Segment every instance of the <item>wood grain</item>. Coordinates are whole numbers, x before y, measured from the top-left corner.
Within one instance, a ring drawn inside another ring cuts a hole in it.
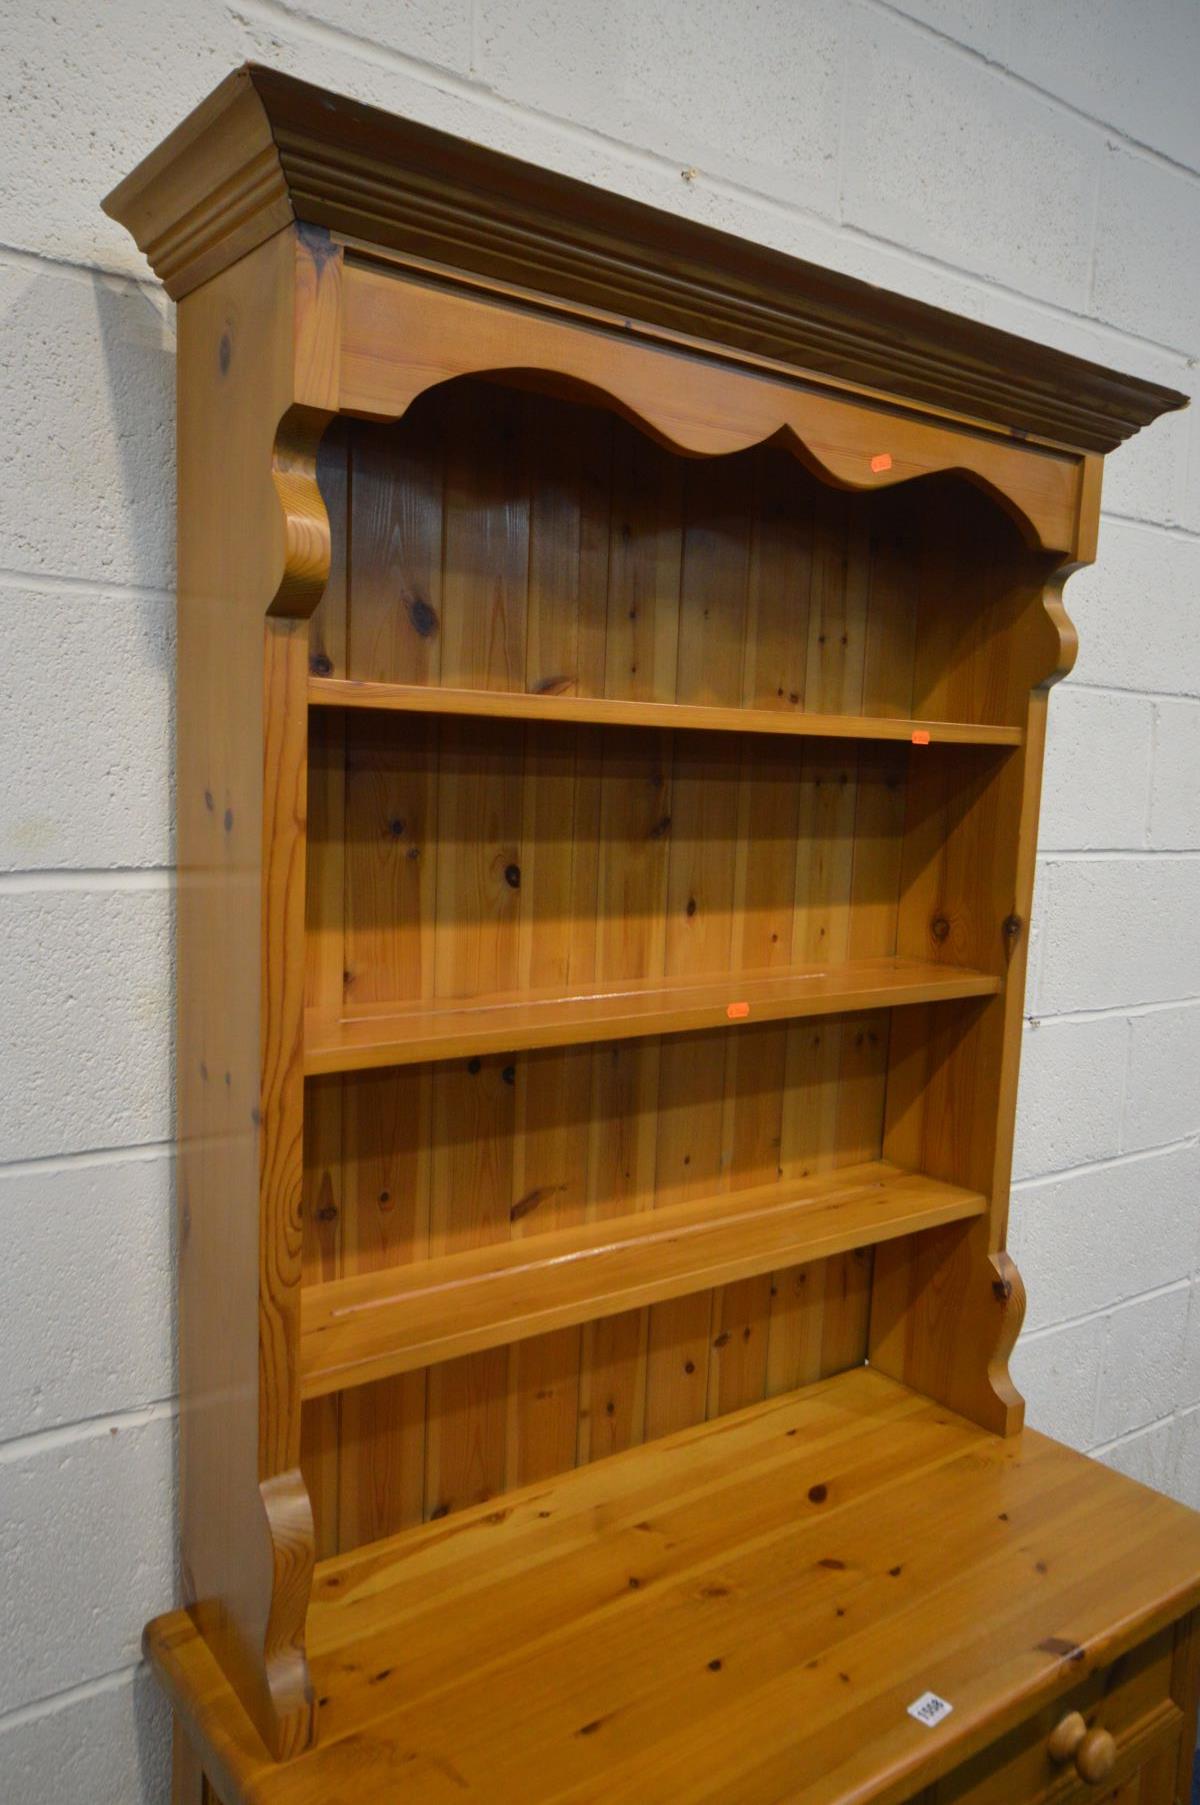
[[[361,1011],[332,1019],[310,1014],[306,1025],[305,1068],[310,1074],[368,1069],[523,1048],[573,1045],[594,1040],[719,1027],[741,1020],[769,1021],[867,1008],[885,1008],[995,994],[1001,986],[997,975],[925,961],[890,958],[824,966],[786,967],[768,976],[755,973],[709,978],[633,981],[579,997],[511,991],[504,996]]]
[[[550,694],[528,694],[384,683],[355,682],[314,676],[309,683],[309,703],[315,707],[369,709],[500,718],[732,732],[907,742],[916,734],[928,734],[928,743],[1014,746],[1021,743],[1022,729],[1005,725],[887,717],[790,713],[777,709],[628,701],[621,699]]]
[[[882,418],[874,408],[759,373],[728,370],[717,363],[638,344],[623,332],[584,331],[531,308],[500,309],[471,296],[421,284],[382,269],[351,261],[345,275],[345,334],[341,376],[344,407],[381,418],[399,418],[430,387],[481,371],[538,370],[547,386],[592,391],[661,442],[686,454],[708,456],[738,452],[780,435],[808,466],[838,486],[875,492],[943,471],[959,472],[1010,511],[1036,546],[1064,552],[1075,544],[1084,471],[1079,458],[899,415]]]
[[[399,1262],[305,1289],[300,1367],[306,1397],[538,1335],[553,1328],[623,1313],[649,1303],[805,1262],[984,1212],[987,1200],[962,1188],[940,1185],[877,1162],[840,1168],[817,1178],[659,1205],[652,1213],[558,1229],[543,1225],[538,1234],[483,1249],[466,1249],[401,1268]]]
[[[213,1805],[214,1795],[206,1779],[198,1757],[180,1721],[177,1717],[173,1723],[171,1805]]]
[[[360,1795],[447,1801],[468,1790],[494,1801],[605,1799],[761,1805],[786,1797],[808,1805],[867,1800],[898,1805],[1021,1724],[1046,1728],[1074,1700],[1107,1713],[1119,1745],[1146,1749],[1139,1729],[1154,1712],[1171,1724],[1170,1663],[1155,1640],[1197,1602],[1200,1529],[1192,1513],[1037,1435],[998,1439],[864,1369],[513,1495],[399,1540],[321,1566],[311,1618],[312,1661],[323,1701],[318,1748],[283,1769],[265,1761],[189,1619],[175,1615],[151,1626],[148,1651],[169,1689],[195,1715],[210,1769],[231,1800],[318,1805],[352,1783]],[[929,1687],[954,1702],[952,1717],[934,1731],[914,1722],[905,1708]],[[1027,1795],[998,1791],[1008,1805]]]
[[[147,1646],[175,1703],[175,1797],[264,1801],[540,1799],[819,1805],[1066,1805],[1091,1780],[1128,1805],[1159,1805],[1183,1788],[1200,1684],[1200,1533],[1195,1516],[1030,1434],[1006,1368],[1024,1298],[1004,1245],[1048,691],[1075,654],[1061,586],[1096,551],[1102,451],[1182,396],[1009,338],[252,68],[236,73],[110,197],[180,302],[179,1048],[182,1613],[150,1627]],[[907,1708],[930,1686],[954,1705],[932,1733]]]
[[[302,1072],[299,1035],[305,986],[304,853],[307,728],[307,623],[330,561],[329,527],[316,486],[315,433],[336,402],[328,344],[338,333],[338,260],[317,265],[303,236],[289,231],[272,240],[180,308],[179,539],[179,986],[181,1533],[185,1597],[238,1685],[267,1745],[282,1757],[303,1746],[311,1732],[312,1706],[304,1657],[304,1629],[314,1550],[311,1510],[300,1474],[300,1406],[295,1355],[302,1249]]]
[[[909,788],[907,740],[918,683],[927,685],[943,645],[918,634],[917,585],[970,584],[969,523],[936,564],[940,513],[905,505],[905,490],[829,496],[793,458],[761,447],[721,462],[683,464],[622,422],[561,398],[470,381],[422,397],[398,426],[348,440],[346,686],[317,676],[310,697],[387,706],[345,708],[347,792],[363,798],[349,842],[344,999],[310,1021],[383,1017],[393,1009],[407,1042],[411,1003],[458,1006],[480,978],[479,957],[516,972],[511,1001],[593,997],[686,964],[785,978],[797,957],[825,974],[851,952],[894,955]],[[593,1056],[591,1104],[582,1102],[583,1045],[529,1064],[509,1025],[492,1042],[443,1049],[484,1062],[508,1054],[515,1099],[510,1237],[553,1232],[560,1206],[595,1219],[828,1170],[878,1155],[888,1068],[889,1012],[833,1020],[808,1039],[800,1023],[658,1043],[662,1022],[627,1072],[608,1047]],[[489,1456],[496,1490],[543,1470],[574,1408],[579,1459],[855,1364],[866,1354],[872,1263],[869,1248],[739,1280],[659,1312],[654,1339],[635,1310],[531,1339],[492,1382],[504,1391],[504,1460]],[[938,759],[938,794],[955,798],[977,780],[971,740],[1002,749],[1022,739],[1019,699],[1002,682],[947,689],[962,747],[917,747],[908,757]],[[451,1421],[435,1404],[432,1434],[471,1439],[457,1407]],[[996,662],[969,609],[968,659]],[[832,723],[847,744],[823,744],[803,726]],[[402,532],[388,494],[413,496]]]

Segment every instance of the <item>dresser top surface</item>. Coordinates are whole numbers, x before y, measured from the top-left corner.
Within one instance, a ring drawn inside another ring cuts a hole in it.
[[[146,1632],[151,1658],[204,1744],[206,1765],[227,1798],[272,1805],[390,1802],[627,1800],[638,1804],[900,1801],[1200,1599],[1200,1516],[1034,1432],[995,1438],[865,1367],[319,1565],[309,1617],[309,1656],[318,1705],[318,1745],[285,1767],[272,1764],[185,1612],[161,1619]],[[953,1707],[934,1728],[912,1717],[908,1708],[930,1691]]]

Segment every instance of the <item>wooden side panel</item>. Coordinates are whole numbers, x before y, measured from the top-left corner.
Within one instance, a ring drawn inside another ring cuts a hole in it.
[[[303,1282],[306,1286],[344,1275],[346,1269],[342,1256],[342,1223],[345,1216],[343,1150],[343,1079],[334,1077],[311,1082],[306,1088],[304,1137],[303,1234]],[[334,1395],[307,1403],[302,1412],[301,1468],[312,1506],[318,1559],[325,1558],[339,1548],[339,1435],[344,1398]]]
[[[337,404],[340,255],[299,229],[281,233],[186,299],[179,312],[178,961],[178,1106],[180,1153],[181,1562],[185,1597],[268,1747],[281,1758],[307,1746],[314,1713],[305,1657],[305,1620],[315,1549],[311,1506],[300,1472],[302,1437],[296,1350],[302,1271],[334,1259],[327,1237],[306,1232],[302,1169],[308,621],[332,566],[328,526],[316,484],[316,438]],[[322,1136],[317,1162],[335,1164]]]
[[[310,721],[308,788],[308,855],[306,893],[306,1004],[332,1006],[342,997],[345,950],[344,894],[345,740],[343,720],[315,713]],[[342,1230],[346,1213],[343,1159],[343,1079],[338,1075],[310,1083],[305,1088],[302,1211],[302,1278],[305,1285],[343,1275]],[[342,1399],[335,1395],[303,1408],[300,1466],[312,1505],[318,1558],[325,1558],[338,1548],[339,1441]],[[344,656],[344,582],[335,584],[333,576],[318,614],[329,608],[329,613],[313,622],[314,659]],[[333,466],[335,487],[330,483],[328,450],[322,456],[323,493],[344,511],[345,441]]]
[[[1182,1728],[1178,1748],[1165,1763],[1164,1781],[1174,1785],[1176,1799],[1183,1805],[1192,1789],[1197,1739],[1197,1716],[1200,1711],[1200,1614],[1193,1610],[1176,1625],[1172,1655],[1171,1695],[1182,1716]],[[1147,1787],[1142,1805],[1151,1805],[1155,1796]]]
[[[215,1795],[205,1775],[199,1755],[178,1716],[173,1718],[172,1735],[171,1805],[213,1805]]]
[[[934,1176],[973,1184],[993,1201],[988,1219],[965,1232],[938,1232],[879,1250],[871,1329],[872,1361],[884,1370],[1002,1434],[1020,1428],[1024,1408],[1008,1377],[1007,1362],[1024,1310],[1019,1278],[1004,1251],[1048,688],[1074,660],[1074,634],[1057,598],[1062,576],[1030,557],[1011,527],[977,499],[931,484],[920,528],[913,706],[956,707],[1025,722],[1024,745],[998,759],[979,747],[942,766],[913,748],[907,784],[897,950],[952,962],[964,959],[1004,978],[1003,990],[981,1005],[903,1012],[895,1022],[890,1062],[885,1150],[892,1159],[913,1161]]]

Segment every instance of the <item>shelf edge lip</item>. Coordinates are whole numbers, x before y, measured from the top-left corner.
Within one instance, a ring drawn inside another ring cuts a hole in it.
[[[816,714],[718,704],[638,701],[614,698],[448,688],[315,676],[308,680],[309,707],[490,719],[512,719],[599,726],[642,727],[653,730],[737,732],[780,738],[828,738],[905,743],[918,734],[929,736],[920,743],[963,744],[1012,748],[1024,743],[1024,729],[1006,724],[970,723],[927,718]]]
[[[738,1277],[752,1277],[775,1269],[780,1264],[819,1258],[957,1222],[974,1220],[988,1211],[985,1194],[880,1160],[846,1166],[843,1186],[789,1198],[782,1183],[779,1202],[703,1217],[695,1204],[668,1206],[514,1241],[497,1242],[494,1252],[509,1259],[492,1269],[455,1276],[464,1255],[443,1256],[429,1262],[331,1280],[301,1292],[300,1371],[303,1396],[310,1399],[478,1351],[695,1292],[710,1283],[704,1252],[705,1237],[744,1226],[750,1239],[757,1218],[795,1216],[798,1230],[790,1248],[750,1249],[737,1260]],[[348,1359],[322,1360],[319,1331],[304,1329],[305,1295],[311,1317],[315,1303],[345,1294],[344,1315],[361,1320],[373,1312],[402,1317],[407,1306],[444,1290],[450,1298],[514,1277],[551,1288],[554,1271],[562,1265],[620,1259],[681,1238],[694,1244],[698,1254],[690,1270],[642,1278],[577,1300],[526,1302],[522,1310],[464,1330],[449,1315],[443,1332],[428,1331],[405,1347],[388,1349],[386,1343]],[[830,1218],[840,1203],[873,1190],[880,1192],[881,1213],[875,1223],[841,1233]],[[415,1291],[403,1292],[404,1282],[432,1266],[448,1275]],[[352,1295],[386,1279],[397,1287],[397,1295],[357,1299]],[[913,1181],[934,1193],[926,1205],[902,1204]],[[740,1193],[714,1194],[712,1204],[733,1203]],[[621,1228],[642,1227],[642,1232],[611,1239]],[[769,1193],[773,1186],[760,1186],[740,1195]],[[586,1245],[584,1228],[594,1230],[595,1245]],[[818,1217],[825,1217],[824,1231],[811,1232]],[[810,1234],[799,1232],[807,1215]]]
[[[666,1005],[658,1011],[614,1011],[611,1017],[578,1022],[534,1018],[521,1027],[499,1021],[471,1029],[470,1015],[587,1004],[605,997],[552,997],[449,1000],[442,1012],[456,1026],[435,1037],[422,1037],[414,1051],[411,1033],[418,1004],[389,1014],[386,1004],[360,1016],[352,1012],[332,1019],[309,1009],[305,1014],[304,1074],[308,1076],[436,1062],[447,1059],[559,1046],[602,1044],[608,1041],[720,1028],[733,1032],[744,1022],[788,1020],[992,996],[1002,991],[1001,977],[968,967],[940,966],[917,960],[885,960],[875,969],[880,977],[891,971],[897,981],[890,985],[873,982],[870,961],[848,968],[846,987],[805,997],[756,996],[744,1015],[739,996],[772,974],[736,974],[715,1000],[689,1001],[687,991],[709,988],[703,980],[680,982],[674,1007],[669,979],[664,987]],[[361,1044],[348,1044],[332,1031],[361,1027],[363,1034],[375,1023],[381,1031]],[[818,981],[839,967],[796,969],[793,982]],[[612,991],[613,1005],[648,993],[632,987]]]

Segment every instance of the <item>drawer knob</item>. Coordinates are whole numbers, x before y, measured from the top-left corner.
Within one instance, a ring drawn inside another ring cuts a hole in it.
[[[1089,1729],[1082,1714],[1076,1711],[1065,1716],[1051,1733],[1047,1747],[1052,1760],[1063,1764],[1073,1760],[1079,1777],[1088,1785],[1098,1785],[1110,1777],[1116,1763],[1116,1743],[1110,1732],[1100,1728]]]

